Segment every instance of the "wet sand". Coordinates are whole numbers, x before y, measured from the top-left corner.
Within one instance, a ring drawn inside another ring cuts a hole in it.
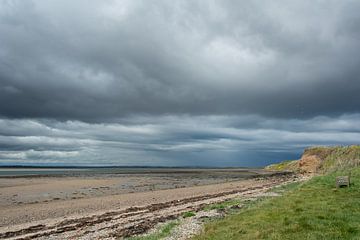
[[[125,173],[121,174],[102,174],[84,173],[76,176],[66,175],[61,176],[55,175],[46,175],[6,177],[2,176],[0,179],[0,209],[16,205],[21,205],[64,201],[76,199],[84,199],[96,197],[122,194],[127,193],[142,192],[196,186],[206,185],[239,180],[249,178],[263,174],[261,170],[225,169],[220,170],[206,169],[187,169],[175,170],[161,169],[152,171],[151,173],[147,172],[152,170],[139,170],[129,174]]]

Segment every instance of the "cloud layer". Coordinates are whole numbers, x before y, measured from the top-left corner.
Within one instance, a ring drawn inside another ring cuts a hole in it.
[[[204,117],[182,116],[140,117],[123,119],[123,123],[86,123],[78,121],[66,121],[12,120],[4,119],[0,120],[0,149],[7,149],[0,152],[0,162],[7,164],[12,163],[87,165],[133,165],[204,166],[261,166],[288,157],[298,158],[303,149],[308,146],[329,144],[336,145],[351,144],[360,140],[360,115],[345,115],[338,118],[321,117],[305,120],[289,120],[267,119],[257,116],[208,116]]]
[[[358,144],[360,93],[360,3],[356,1],[246,1],[128,1],[84,1],[7,0],[0,3],[0,162],[64,163],[75,162],[83,164],[194,165],[259,165],[270,159],[298,156],[301,148],[313,144]]]

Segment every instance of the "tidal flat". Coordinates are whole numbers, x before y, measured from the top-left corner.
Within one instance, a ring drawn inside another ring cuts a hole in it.
[[[206,185],[246,179],[262,175],[264,171],[256,169],[201,169],[179,168],[131,168],[127,169],[119,168],[111,169],[111,168],[67,169],[33,169],[29,168],[15,169],[17,168],[10,169],[2,168],[0,172],[0,208],[16,205],[43,203],[96,197],[129,193],[141,192]]]

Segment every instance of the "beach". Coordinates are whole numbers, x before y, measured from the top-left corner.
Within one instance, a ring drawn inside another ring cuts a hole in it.
[[[87,199],[96,197],[111,196],[120,194],[160,190],[176,188],[182,188],[200,185],[206,185],[226,182],[250,178],[263,174],[261,170],[231,169],[169,169],[165,168],[157,169],[140,168],[138,169],[59,169],[54,170],[42,169],[21,169],[21,171],[11,169],[8,171],[2,170],[3,174],[0,177],[0,207],[5,208],[15,206],[31,205],[41,203],[59,202],[78,199]],[[9,175],[4,175],[5,171]]]
[[[271,187],[293,179],[283,175],[278,175],[258,169],[248,170],[236,169],[162,169],[143,172],[139,171],[116,174],[105,173],[101,174],[59,175],[13,176],[0,178],[0,238],[21,239],[25,237],[29,239],[35,239],[43,237],[56,239],[73,236],[74,232],[85,239],[91,239],[96,232],[98,239],[106,239],[113,235],[120,236],[132,235],[125,230],[145,220],[151,222],[150,226],[136,228],[145,230],[160,221],[178,216],[182,212],[215,202],[219,202],[237,195],[261,192]],[[156,216],[161,216],[158,220]]]

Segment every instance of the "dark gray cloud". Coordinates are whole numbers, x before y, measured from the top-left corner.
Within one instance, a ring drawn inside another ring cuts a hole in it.
[[[359,112],[360,68],[360,19],[359,14],[360,4],[355,1],[291,1],[268,2],[258,1],[241,2],[233,1],[171,1],[100,1],[2,1],[0,11],[0,114],[7,117],[36,118],[79,119],[87,121],[104,121],[133,114],[188,114],[201,115],[256,114],[265,116],[287,118],[299,118]]]
[[[315,144],[359,144],[360,78],[360,2],[352,1],[225,1],[85,1],[5,0],[0,2],[0,163],[18,162],[98,164],[179,165],[261,165],[270,160],[297,157],[303,147]]]

